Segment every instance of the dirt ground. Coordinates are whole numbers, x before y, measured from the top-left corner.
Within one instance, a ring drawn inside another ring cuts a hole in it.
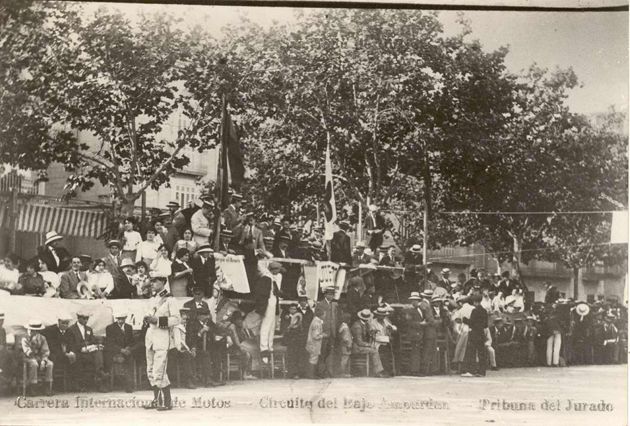
[[[136,407],[143,401],[148,401],[153,395],[148,391],[140,391],[130,394],[119,392],[82,394],[63,393],[49,398],[0,398],[0,425],[42,424],[132,424],[161,424],[168,425],[180,423],[243,424],[269,423],[280,424],[301,424],[312,423],[343,424],[354,423],[452,425],[602,425],[606,426],[627,425],[627,365],[559,368],[536,368],[503,370],[489,373],[486,378],[463,378],[456,375],[425,378],[398,377],[389,379],[361,378],[312,381],[302,380],[277,380],[235,381],[221,388],[189,390],[173,389],[173,396],[177,398],[177,407],[170,412],[157,412]]]

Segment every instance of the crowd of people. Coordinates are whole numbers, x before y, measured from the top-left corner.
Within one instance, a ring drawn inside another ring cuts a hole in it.
[[[273,353],[285,350],[289,378],[350,377],[357,373],[355,359],[366,360],[372,375],[383,378],[399,375],[425,376],[456,371],[464,377],[484,376],[488,368],[546,365],[552,367],[576,364],[625,363],[627,350],[627,310],[615,300],[590,303],[561,298],[555,286],[548,285],[544,303],[527,300],[527,286],[508,272],[491,275],[484,269],[474,269],[452,281],[447,267],[436,273],[422,259],[422,247],[414,244],[404,255],[392,247],[383,247],[384,222],[376,206],[371,206],[364,225],[370,241],[351,246],[351,222],[343,219],[329,244],[324,243],[322,227],[298,228],[288,216],[273,218],[241,211],[242,195],[232,192],[228,209],[219,213],[211,197],[203,197],[194,205],[183,209],[175,202],[168,203],[168,214],[155,209],[144,222],[131,217],[124,220],[118,237],[107,242],[108,255],[99,259],[69,253],[62,245],[63,237],[51,230],[36,256],[26,262],[9,253],[0,267],[0,290],[13,294],[70,299],[150,299],[152,309],[141,332],[125,322],[128,313],[115,311],[103,339],[87,325],[91,312],[80,310],[73,325],[71,316],[59,312],[58,323],[45,327],[37,318],[24,325],[27,332],[10,343],[0,321],[0,386],[16,386],[22,366],[26,364],[29,395],[52,392],[53,368],[66,368],[74,391],[107,390],[110,376],[122,378],[124,390],[133,391],[130,372],[134,362],[147,363],[147,376],[155,393],[154,408],[170,407],[170,383],[178,368],[180,387],[221,386],[227,353],[237,357],[243,379],[254,379],[273,366]],[[282,259],[330,260],[351,271],[345,290],[338,299],[335,287],[324,287],[318,300],[311,300],[287,284],[292,265]],[[217,284],[215,256],[242,254],[252,294],[235,296]],[[221,214],[219,250],[214,244],[215,215]],[[173,296],[193,298],[179,306]]]

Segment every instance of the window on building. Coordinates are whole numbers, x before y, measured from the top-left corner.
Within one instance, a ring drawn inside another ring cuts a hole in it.
[[[176,195],[176,199],[179,203],[182,208],[185,208],[197,198],[197,192],[198,190],[196,186],[190,185],[192,186],[184,185],[175,185]]]

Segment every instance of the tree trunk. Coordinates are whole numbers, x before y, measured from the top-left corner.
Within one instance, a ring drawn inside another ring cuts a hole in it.
[[[512,269],[512,275],[521,280],[520,265],[522,256],[521,255],[521,242],[518,237],[514,236],[513,239],[513,248],[514,254],[513,252]]]
[[[121,216],[123,219],[128,217],[133,216],[135,208],[135,199],[131,199],[130,197],[125,197],[124,199],[120,200],[121,202]]]
[[[573,298],[578,301],[579,293],[579,289],[582,284],[583,278],[582,268],[578,267],[573,267]]]

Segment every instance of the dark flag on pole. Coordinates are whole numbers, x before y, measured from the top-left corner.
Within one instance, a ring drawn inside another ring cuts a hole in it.
[[[236,128],[227,110],[227,102],[223,96],[222,121],[221,120],[219,155],[216,186],[218,212],[215,230],[215,250],[217,250],[219,245],[220,228],[221,220],[221,212],[229,206],[229,202],[228,191],[230,186],[239,192],[244,179],[245,171],[243,157],[240,148]]]

